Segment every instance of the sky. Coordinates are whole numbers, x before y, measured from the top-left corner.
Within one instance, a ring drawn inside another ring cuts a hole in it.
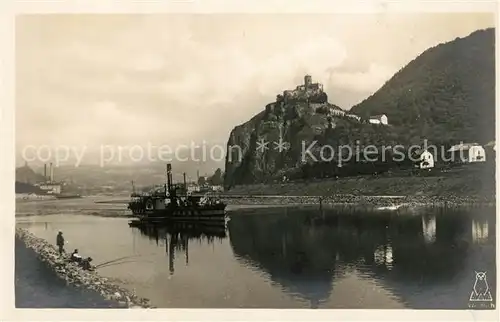
[[[34,15],[18,16],[16,20],[16,146],[18,151],[28,145],[61,145],[84,146],[147,144],[176,144],[194,141],[225,144],[233,127],[246,121],[259,112],[283,90],[295,88],[307,73],[316,81],[322,83],[331,103],[347,109],[371,95],[396,72],[428,48],[467,35],[476,30],[494,26],[494,15],[466,13],[414,14],[327,14],[179,15]]]

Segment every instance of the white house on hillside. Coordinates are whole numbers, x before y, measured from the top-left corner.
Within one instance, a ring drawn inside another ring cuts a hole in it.
[[[420,169],[429,169],[434,167],[434,157],[429,151],[425,150],[420,156],[420,161],[419,165]]]
[[[369,119],[369,123],[374,124],[378,124],[387,125],[388,123],[388,119],[386,115],[384,114],[380,114],[382,115],[375,115],[370,117]]]
[[[486,161],[486,156],[485,149],[477,143],[462,143],[451,147],[448,151],[453,154],[453,161],[458,162],[472,163],[475,162],[482,162]]]

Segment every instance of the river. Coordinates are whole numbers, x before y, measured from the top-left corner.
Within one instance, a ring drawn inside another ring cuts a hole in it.
[[[495,208],[448,209],[436,208],[407,213],[397,212],[369,212],[365,210],[324,208],[320,210],[315,207],[275,207],[231,210],[227,227],[182,227],[178,226],[130,228],[127,219],[73,214],[59,214],[16,218],[18,227],[26,228],[37,236],[55,242],[57,231],[62,230],[67,241],[67,252],[77,248],[83,256],[91,256],[96,264],[124,258],[98,268],[100,274],[150,300],[154,306],[169,308],[355,308],[378,309],[396,308],[447,309],[490,308],[495,305],[496,283],[495,252]],[[486,272],[486,280],[493,297],[492,301],[470,301],[471,291],[485,286],[476,283],[476,272]]]

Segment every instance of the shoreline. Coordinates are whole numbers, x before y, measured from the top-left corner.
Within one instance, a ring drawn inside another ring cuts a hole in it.
[[[87,271],[82,269],[75,263],[70,263],[64,258],[60,256],[55,246],[51,244],[44,239],[37,237],[25,229],[16,227],[15,238],[22,242],[26,248],[31,249],[37,255],[38,259],[47,264],[54,273],[68,285],[71,285],[88,290],[94,291],[100,294],[104,300],[115,301],[122,308],[153,308],[150,303],[149,299],[140,298],[132,292],[110,282],[109,279],[101,276],[95,271]]]
[[[68,285],[65,280],[61,279],[47,263],[41,261],[36,253],[32,249],[27,247],[20,239],[15,237],[15,308],[75,308],[79,309],[84,308],[121,308],[117,301],[111,300],[106,300],[101,294],[94,290],[80,288],[74,285]]]
[[[480,206],[494,206],[497,201],[493,198],[487,198],[480,196],[458,196],[452,197],[430,196],[364,196],[344,195],[322,196],[266,196],[244,196],[237,198],[226,198],[222,196],[221,199],[229,205],[319,205],[356,206],[373,208],[390,207],[443,207]]]
[[[435,207],[465,207],[496,206],[496,201],[494,197],[474,196],[427,196],[423,195],[415,196],[368,196],[358,195],[341,194],[337,195],[321,196],[296,195],[290,196],[262,195],[236,196],[220,195],[221,200],[227,204],[226,210],[229,212],[243,208],[256,208],[293,206],[310,205],[318,205],[348,207],[359,207],[367,209],[378,210],[384,209],[388,210],[422,208]],[[59,215],[57,214],[93,216],[107,218],[135,218],[132,214],[127,212],[126,206],[119,210],[113,209],[88,209],[72,209],[58,208],[56,203],[53,209],[46,209],[41,213],[21,212],[16,213],[16,218],[23,218],[36,216]]]

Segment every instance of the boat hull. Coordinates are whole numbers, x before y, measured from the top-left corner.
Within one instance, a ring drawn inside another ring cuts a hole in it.
[[[226,219],[226,215],[225,206],[223,207],[217,207],[205,209],[193,208],[165,209],[161,209],[145,210],[141,212],[133,212],[138,219],[142,221],[156,222],[167,221],[201,222],[224,222]]]
[[[132,215],[145,222],[179,221],[188,222],[224,222],[226,218],[226,204],[217,199],[210,197],[194,196],[180,193],[168,184],[167,187],[168,195],[161,192],[157,192],[140,195],[135,194],[131,195],[131,200],[128,205],[128,209],[132,211]]]

